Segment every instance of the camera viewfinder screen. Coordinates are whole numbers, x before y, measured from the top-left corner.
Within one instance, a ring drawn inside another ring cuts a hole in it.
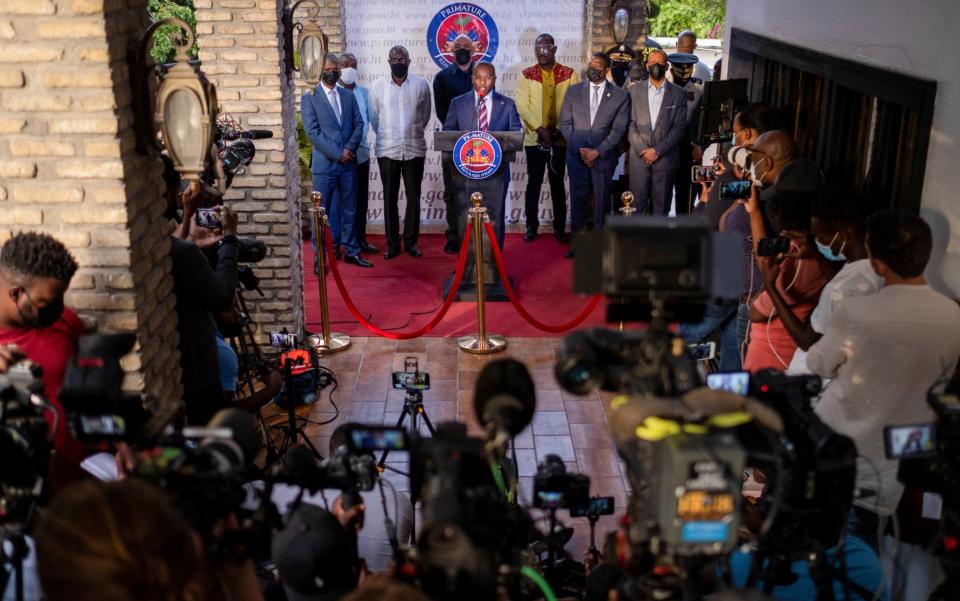
[[[726,373],[713,373],[707,375],[707,385],[710,389],[727,391],[742,396],[747,396],[749,389],[750,376],[749,372],[728,372]]]
[[[885,428],[885,437],[887,456],[890,459],[930,456],[935,452],[935,438],[932,424],[919,424],[917,425],[889,426]]]
[[[375,428],[365,429],[359,428],[351,431],[351,441],[355,449],[361,451],[373,451],[386,450],[395,451],[406,450],[406,441],[405,432],[401,429],[394,428],[374,429]]]

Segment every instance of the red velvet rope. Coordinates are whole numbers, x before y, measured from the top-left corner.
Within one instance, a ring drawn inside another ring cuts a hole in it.
[[[390,339],[403,340],[416,338],[426,335],[441,321],[451,306],[458,292],[467,261],[467,250],[471,235],[471,229],[467,227],[458,260],[454,279],[447,297],[439,311],[430,322],[423,327],[413,332],[392,332],[384,330],[370,323],[357,308],[350,297],[343,283],[335,260],[330,261],[331,269],[337,286],[349,310],[353,316],[363,327],[376,334]],[[327,257],[334,257],[334,251],[331,238],[327,234],[327,228],[322,228]]]
[[[584,321],[596,307],[602,299],[602,294],[594,295],[585,308],[575,317],[570,321],[554,326],[541,322],[528,313],[519,302],[510,284],[508,275],[499,245],[491,223],[487,222],[485,226],[495,262],[506,293],[510,301],[521,316],[532,325],[541,330],[553,333],[562,333],[575,327]]]

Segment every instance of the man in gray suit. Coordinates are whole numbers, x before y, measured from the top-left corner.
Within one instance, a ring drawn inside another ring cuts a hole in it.
[[[566,162],[570,178],[571,232],[583,230],[589,198],[594,197],[594,219],[597,227],[602,228],[605,215],[609,212],[612,177],[618,158],[617,146],[626,131],[629,117],[629,95],[622,89],[607,81],[610,61],[605,53],[594,53],[586,71],[587,80],[570,86],[564,99],[559,120],[559,128],[566,142]],[[565,256],[572,259],[571,249]]]
[[[687,108],[686,95],[682,88],[666,81],[667,56],[662,50],[654,50],[649,55],[646,64],[650,79],[633,83],[628,89],[631,99],[631,123],[628,134],[631,149],[629,157],[630,185],[640,211],[645,213],[652,200],[653,213],[658,216],[669,213],[675,172],[679,161],[678,145],[684,135],[687,124]]]

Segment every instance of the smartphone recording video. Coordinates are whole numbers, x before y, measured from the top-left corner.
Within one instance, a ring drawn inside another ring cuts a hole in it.
[[[714,166],[708,166],[696,165],[691,168],[691,179],[694,183],[703,182],[708,183],[716,181],[716,170]]]
[[[430,378],[428,373],[424,372],[393,372],[392,377],[392,384],[394,389],[421,390],[428,390],[430,387]]]
[[[276,348],[295,348],[297,344],[296,334],[284,332],[271,332],[270,335],[271,345]]]
[[[726,201],[744,199],[749,198],[750,194],[751,184],[751,180],[735,180],[735,181],[723,183],[720,188],[720,200]]]
[[[220,208],[201,208],[197,210],[196,218],[197,220],[197,225],[209,229],[218,229],[222,228],[222,222],[220,216]]]
[[[757,249],[758,256],[765,257],[774,257],[789,252],[790,248],[790,239],[782,236],[777,236],[772,238],[765,238],[759,241]]]

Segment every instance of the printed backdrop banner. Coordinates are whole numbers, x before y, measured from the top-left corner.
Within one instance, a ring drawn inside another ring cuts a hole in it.
[[[557,62],[580,70],[584,65],[584,3],[579,0],[484,0],[472,3],[451,3],[447,1],[407,0],[400,2],[377,2],[345,0],[345,51],[355,54],[358,60],[358,84],[368,87],[379,78],[389,77],[388,52],[395,45],[405,45],[411,56],[410,73],[426,80],[431,86],[440,66],[454,61],[447,44],[460,34],[469,35],[478,47],[477,59],[492,62],[497,70],[496,91],[513,98],[520,70],[535,64],[534,41],[541,32],[553,35],[557,44]],[[438,225],[445,222],[440,152],[433,150],[433,131],[442,128],[433,110],[433,116],[426,132],[428,149],[421,197],[421,223]],[[527,177],[525,156],[521,151],[511,166],[511,177],[505,214],[508,224],[524,224],[524,198]],[[375,155],[375,133],[370,131],[371,161],[368,218],[371,223],[383,223],[383,192]],[[546,177],[540,193],[540,222],[547,225],[553,220]],[[404,215],[405,193],[401,185],[400,215]]]

